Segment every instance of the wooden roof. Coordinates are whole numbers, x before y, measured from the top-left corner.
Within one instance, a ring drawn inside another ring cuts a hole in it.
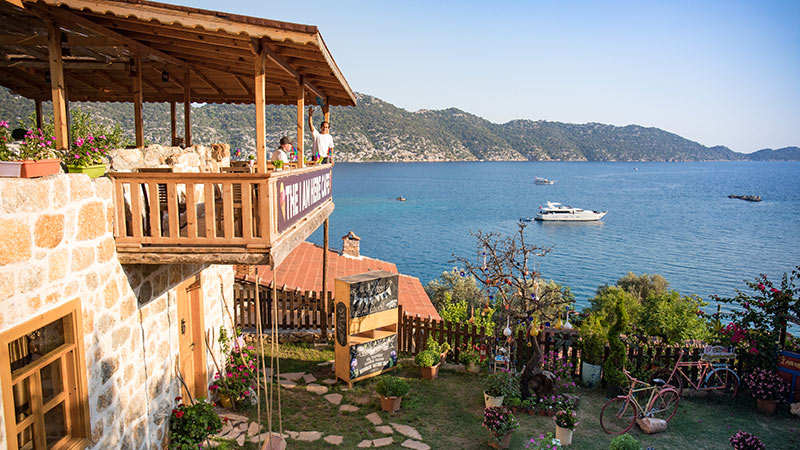
[[[321,96],[331,106],[356,106],[355,96],[337,66],[316,27],[153,2],[133,0],[22,0],[22,9],[19,0],[0,0],[0,84],[27,98],[42,100],[50,100],[48,45],[48,22],[54,22],[60,29],[67,90],[70,101],[132,101],[133,91],[132,61],[135,53],[142,57],[143,97],[145,102],[183,102],[185,73],[189,73],[192,102],[225,103],[253,103],[255,61],[258,49],[265,45],[267,56],[267,104],[296,104],[298,95],[298,79],[303,79],[305,103],[313,106]]]

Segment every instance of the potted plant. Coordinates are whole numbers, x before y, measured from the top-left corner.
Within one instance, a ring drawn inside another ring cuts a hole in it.
[[[273,162],[272,160],[273,166],[274,166],[276,170],[282,170],[284,163],[282,160],[274,160]]]
[[[517,396],[513,396],[513,397],[504,398],[504,406],[507,406],[511,408],[512,412],[517,413],[521,408],[522,403],[522,399],[521,398]]]
[[[225,364],[215,376],[213,381],[209,387],[209,391],[217,395],[220,404],[224,407],[230,409],[238,408],[255,399],[255,386],[258,372],[254,346],[245,346],[240,338],[233,339],[232,345],[225,329],[221,326],[218,340],[223,354],[227,354]]]
[[[197,400],[194,404],[188,405],[181,402],[182,397],[176,397],[176,401],[180,402],[171,412],[169,428],[169,440],[168,449],[173,450],[194,450],[201,447],[202,443],[210,436],[221,431],[222,423],[219,417],[215,412],[212,405],[202,398]]]
[[[609,450],[641,450],[641,444],[632,436],[626,433],[615,437],[609,444]]]
[[[464,348],[460,352],[459,357],[459,361],[465,365],[468,372],[476,373],[480,371],[478,364],[481,360],[480,351],[476,345],[465,344]]]
[[[9,127],[7,121],[0,121],[0,176],[11,177],[20,177],[21,162],[16,160],[16,158],[14,154],[8,146],[13,140],[9,131]]]
[[[519,395],[518,379],[508,371],[500,371],[491,374],[486,378],[484,393],[485,407],[494,407],[503,405],[503,400],[506,395],[510,396]]]
[[[108,160],[107,151],[109,146],[105,135],[100,135],[96,137],[91,133],[83,137],[77,138],[72,144],[69,151],[65,152],[64,160],[68,170],[71,173],[84,173],[93,179],[103,175],[105,173]]]
[[[426,349],[434,352],[440,355],[441,362],[445,360],[448,353],[451,349],[450,343],[446,341],[440,344],[431,336],[429,336],[426,342]]]
[[[438,376],[438,372],[441,360],[440,354],[431,350],[424,350],[416,355],[415,360],[416,364],[421,368],[421,373],[422,377],[428,380],[433,380]]]
[[[489,442],[490,447],[498,449],[505,449],[509,446],[512,434],[515,430],[519,429],[519,425],[513,413],[506,408],[499,406],[497,407],[487,407],[484,411],[483,427],[487,429],[491,435]]]
[[[24,136],[18,148],[18,153],[12,154],[6,151],[6,157],[13,161],[17,161],[21,163],[19,177],[28,178],[40,177],[59,173],[60,169],[60,159],[57,158],[55,150],[53,149],[54,137],[46,136],[40,128],[35,131],[27,131]]]
[[[596,386],[600,383],[602,370],[603,354],[606,340],[604,339],[600,325],[596,317],[588,317],[581,325],[578,330],[580,338],[579,346],[581,353],[581,375],[583,384],[590,388]]]
[[[744,381],[753,396],[757,401],[757,407],[759,411],[768,415],[774,415],[778,400],[784,400],[789,391],[788,385],[776,372],[762,369],[753,369],[755,370],[744,377]]]
[[[740,430],[728,439],[734,450],[765,450],[766,447],[758,437],[752,434]]]
[[[556,450],[562,448],[560,441],[555,437],[553,433],[549,433],[545,434],[541,434],[536,438],[531,438],[526,444],[525,449],[532,450]]]
[[[562,446],[567,446],[571,444],[573,432],[577,425],[577,414],[574,410],[566,409],[561,409],[555,413],[554,419],[556,426],[556,431],[555,436],[560,442]]]
[[[402,397],[408,393],[410,389],[410,385],[403,379],[389,375],[385,375],[376,383],[376,390],[380,397],[381,409],[388,412],[394,412],[400,409]]]

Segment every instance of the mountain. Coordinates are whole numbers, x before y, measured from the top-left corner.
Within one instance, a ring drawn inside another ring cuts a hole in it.
[[[448,160],[635,161],[800,160],[800,148],[790,147],[776,150],[764,149],[751,155],[734,152],[725,146],[707,147],[661,129],[634,125],[620,127],[596,123],[576,124],[543,121],[515,120],[502,124],[496,124],[478,116],[457,109],[408,111],[372,96],[357,93],[358,107],[331,107],[332,132],[336,146],[336,159],[340,161],[444,161]],[[255,150],[253,105],[205,104],[192,106],[193,143],[228,142],[233,149]],[[117,123],[133,138],[133,106],[128,103],[71,103],[71,107],[91,112],[96,121],[110,125]],[[267,109],[267,140],[276,144],[282,135],[293,137],[296,133],[296,106],[269,105]],[[143,110],[146,142],[163,143],[169,140],[169,106],[165,104],[145,104]],[[14,125],[30,116],[34,109],[33,102],[14,95],[4,88],[0,88],[0,120],[7,120]],[[182,109],[178,107],[178,124],[183,122]],[[310,133],[306,132],[306,148],[310,148]],[[321,121],[317,107],[315,121]],[[184,133],[179,125],[179,136]]]

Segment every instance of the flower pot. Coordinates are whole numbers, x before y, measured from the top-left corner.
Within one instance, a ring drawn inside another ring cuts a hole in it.
[[[498,449],[507,449],[510,445],[511,438],[513,433],[509,433],[502,437],[496,437],[489,440],[488,445],[493,448]]]
[[[381,410],[388,412],[394,412],[400,409],[402,397],[388,397],[380,396]]]
[[[98,164],[85,167],[67,166],[68,172],[71,173],[84,173],[88,175],[92,179],[97,178],[105,174],[106,168],[107,166],[104,164]]]
[[[22,161],[20,176],[23,178],[28,178],[41,177],[59,173],[60,171],[60,159],[48,159],[39,161],[29,160]]]
[[[555,437],[560,440],[562,446],[567,446],[571,444],[574,430],[569,429],[560,427],[561,426],[556,425]]]
[[[22,163],[19,161],[0,161],[0,177],[20,177],[21,167]]]
[[[233,403],[229,395],[220,393],[219,395],[218,393],[219,401],[220,404],[223,408],[228,409],[233,409]]]
[[[600,382],[601,378],[602,366],[582,362],[581,367],[581,375],[583,383],[588,387],[592,387],[597,386]]]
[[[435,365],[430,367],[421,367],[421,374],[424,379],[431,380],[437,378],[440,364]]]
[[[477,373],[480,371],[480,367],[475,363],[468,363],[466,366],[466,370],[469,372],[473,373]]]
[[[777,404],[777,400],[767,400],[757,399],[757,407],[758,411],[766,415],[774,415],[776,410]]]
[[[489,395],[485,392],[484,391],[485,406],[486,408],[493,407],[498,407],[503,405],[503,402],[504,396],[494,397]]]

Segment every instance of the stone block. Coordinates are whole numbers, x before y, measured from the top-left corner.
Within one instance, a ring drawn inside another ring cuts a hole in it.
[[[415,450],[430,450],[430,446],[422,442],[417,441],[410,439],[405,440],[401,445],[402,447],[409,448]]]
[[[64,278],[68,269],[69,255],[69,250],[65,249],[56,249],[48,258],[48,277],[51,282]]]
[[[70,192],[69,183],[69,177],[63,176],[57,176],[52,181],[52,208],[56,210],[64,207],[68,205]]]
[[[94,180],[93,182],[95,186],[95,193],[97,197],[103,200],[112,200],[113,186],[113,181],[109,178],[102,177]]]
[[[393,438],[391,437],[387,437],[383,438],[375,439],[373,441],[373,446],[376,447],[384,447],[392,444],[393,442]]]
[[[20,270],[18,277],[18,292],[23,293],[32,291],[40,288],[45,284],[47,275],[45,269],[39,266],[30,266]]]
[[[113,376],[116,371],[118,367],[118,360],[114,357],[109,357],[104,359],[100,362],[101,372],[101,383],[104,384]]]
[[[412,439],[418,440],[422,440],[422,437],[418,431],[413,427],[406,425],[394,423],[389,424],[399,433],[403,435]]]
[[[342,444],[343,442],[343,436],[335,435],[330,435],[328,436],[327,436],[323,439],[326,443],[337,446]]]
[[[43,179],[3,179],[4,188],[3,195],[0,199],[2,203],[2,211],[11,214],[21,212],[39,212],[48,210],[51,207],[49,202],[51,183]]]
[[[379,425],[381,426],[376,426],[376,430],[381,433],[386,434],[393,434],[393,430],[391,426],[385,425]]]
[[[127,342],[131,334],[129,326],[125,325],[120,325],[117,329],[113,331],[112,336],[112,350],[116,351]]]
[[[103,293],[104,304],[106,308],[112,309],[117,303],[119,298],[119,291],[117,281],[113,278],[108,281],[105,287]]]
[[[64,235],[64,214],[59,214],[51,215],[47,214],[39,217],[36,222],[34,230],[34,237],[36,246],[43,248],[54,248],[62,242]]]
[[[109,386],[104,392],[99,395],[97,402],[97,408],[98,412],[101,412],[108,408],[112,403],[114,399],[115,390],[113,386]]]
[[[0,235],[0,266],[29,260],[32,255],[31,231],[29,225],[21,220],[13,219],[4,220],[0,218],[0,230],[4,230]]]
[[[6,270],[4,271],[0,271],[0,301],[4,300],[12,296],[16,293],[16,274],[10,271]]]
[[[367,415],[366,418],[368,420],[374,425],[380,425],[383,423],[382,419],[378,414],[377,412],[374,412]]]
[[[106,219],[105,208],[102,202],[95,201],[83,205],[80,209],[77,222],[78,232],[76,238],[79,240],[85,240],[94,239],[99,237],[106,233],[107,228]]]
[[[79,247],[73,249],[72,254],[72,261],[71,268],[72,272],[78,272],[83,270],[87,268],[95,262],[95,252],[94,248],[90,247]]]
[[[97,247],[97,258],[98,262],[106,262],[110,260],[114,257],[116,249],[116,245],[114,240],[112,237],[108,237],[108,238],[101,240]]]
[[[358,448],[368,448],[372,447],[372,440],[365,439],[360,442],[357,445]]]
[[[304,431],[299,433],[296,440],[303,441],[312,442],[318,440],[322,437],[322,433],[317,431]]]
[[[74,202],[92,197],[95,195],[94,183],[89,178],[82,174],[68,174],[70,189],[70,201]]]

